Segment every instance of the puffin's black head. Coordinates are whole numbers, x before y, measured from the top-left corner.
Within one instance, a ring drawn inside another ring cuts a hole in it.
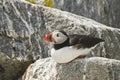
[[[44,41],[50,43],[48,42],[52,42],[54,44],[61,44],[65,42],[68,38],[68,34],[67,36],[66,32],[57,30],[55,31],[50,33],[46,35],[46,38],[45,36]]]

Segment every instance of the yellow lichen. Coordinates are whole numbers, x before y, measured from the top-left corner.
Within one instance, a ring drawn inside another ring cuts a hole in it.
[[[37,1],[39,3],[45,1],[45,6],[53,8],[55,8],[54,2],[51,0],[25,0],[27,1],[34,4],[37,4]]]
[[[44,5],[50,7],[55,8],[54,3],[53,4],[52,0],[45,0],[45,2],[46,4]]]
[[[34,4],[36,3],[36,0],[25,0],[27,1]]]

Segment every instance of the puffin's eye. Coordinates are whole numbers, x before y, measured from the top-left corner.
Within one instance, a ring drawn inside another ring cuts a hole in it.
[[[55,35],[58,37],[59,37],[59,34]]]

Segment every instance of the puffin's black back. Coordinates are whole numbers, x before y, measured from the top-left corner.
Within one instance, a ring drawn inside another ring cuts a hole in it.
[[[68,36],[70,37],[70,45],[73,46],[77,47],[78,49],[81,48],[90,48],[101,42],[105,41],[99,38],[92,37],[85,35],[81,35],[75,34],[73,35]]]

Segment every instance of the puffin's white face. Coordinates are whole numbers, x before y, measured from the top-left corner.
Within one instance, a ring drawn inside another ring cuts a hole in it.
[[[54,44],[61,44],[67,40],[68,36],[63,33],[64,32],[59,31],[55,31],[53,32],[52,32],[46,35],[46,38],[45,36],[44,41],[49,43],[50,42]]]
[[[60,44],[66,41],[68,37],[61,32],[57,31],[55,31],[52,33],[52,37],[55,41],[52,43],[56,44]]]

